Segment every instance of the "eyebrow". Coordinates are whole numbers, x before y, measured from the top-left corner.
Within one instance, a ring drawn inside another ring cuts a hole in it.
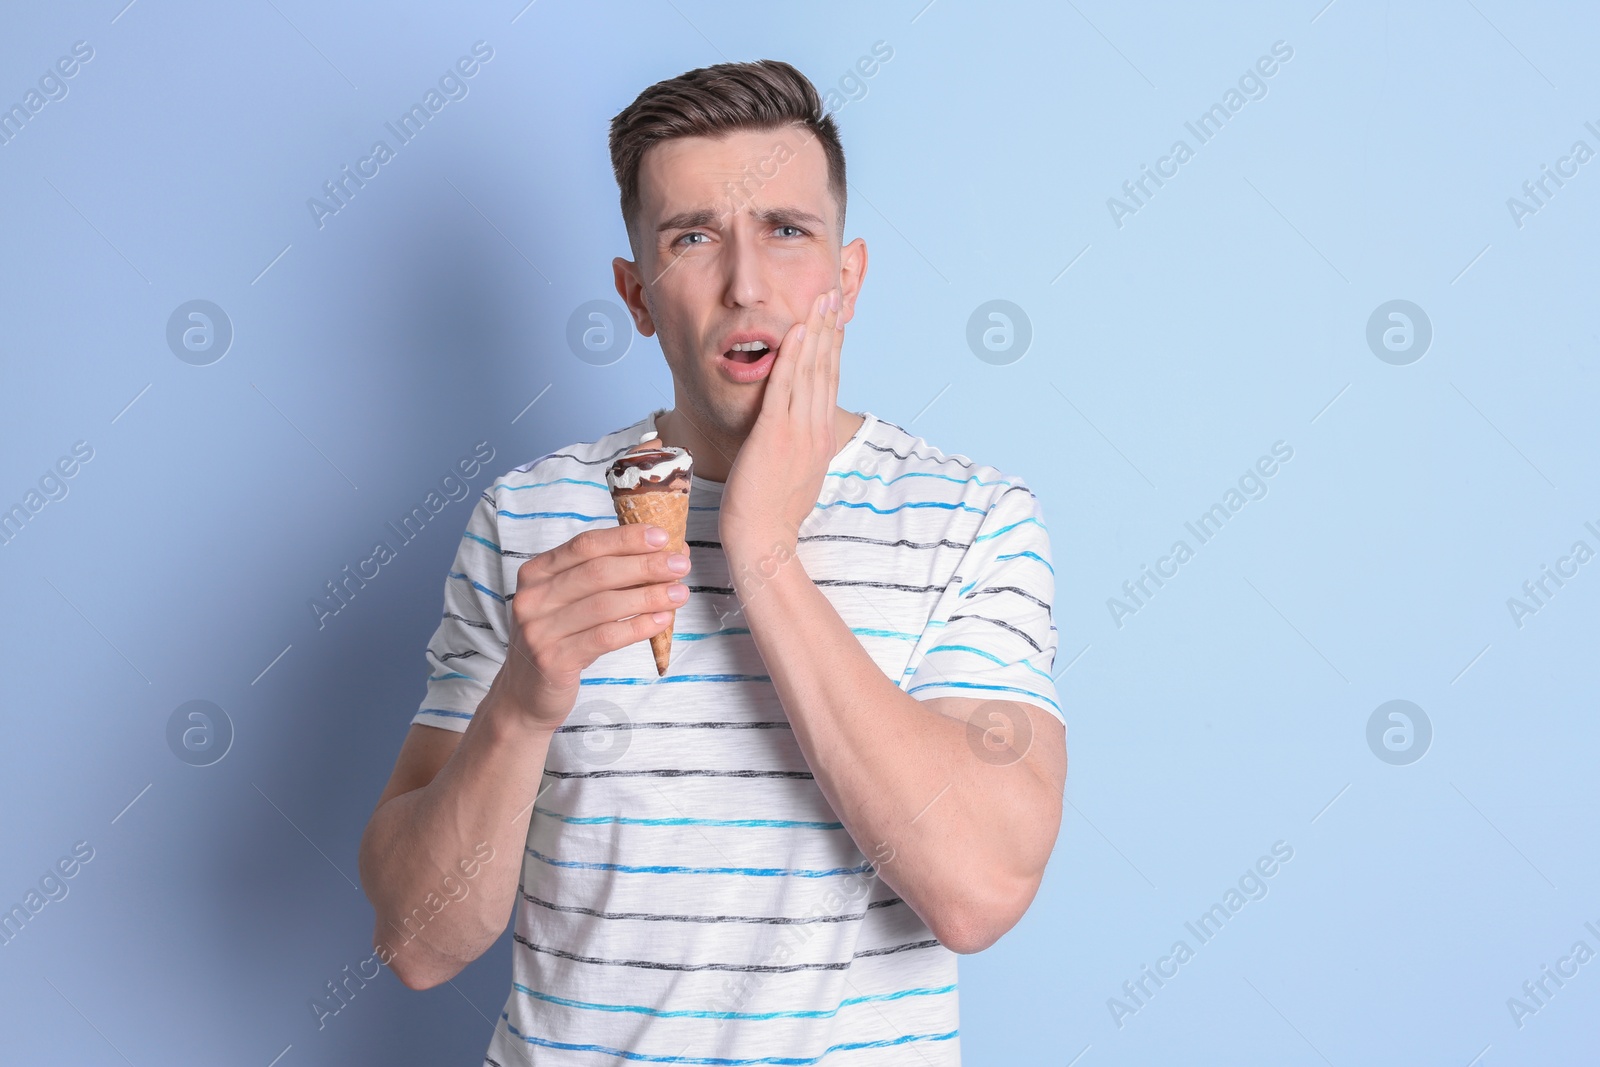
[[[757,221],[769,226],[786,224],[799,225],[805,224],[817,229],[825,229],[826,222],[815,214],[793,207],[774,207],[752,212]],[[681,212],[662,221],[657,228],[658,234],[673,230],[709,227],[727,214],[704,207]]]

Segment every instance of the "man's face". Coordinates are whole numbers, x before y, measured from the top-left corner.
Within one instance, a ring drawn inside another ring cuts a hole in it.
[[[743,132],[716,138],[695,137],[667,140],[647,149],[640,167],[641,207],[633,235],[638,262],[614,260],[617,285],[644,337],[656,334],[675,381],[678,403],[707,432],[742,440],[756,421],[779,344],[794,323],[804,321],[816,296],[837,286],[842,288],[841,322],[849,321],[866,264],[865,245],[859,238],[841,249],[837,205],[828,189],[826,157],[820,144],[803,126]],[[759,361],[731,351],[733,344],[763,341],[770,349]]]

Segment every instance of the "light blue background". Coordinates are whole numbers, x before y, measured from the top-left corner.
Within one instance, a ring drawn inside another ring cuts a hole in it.
[[[510,981],[506,939],[452,983],[419,995],[384,973],[319,1031],[309,999],[371,952],[371,909],[354,884],[358,840],[423,690],[423,654],[468,504],[454,504],[321,631],[307,603],[484,439],[497,450],[490,474],[627,424],[671,396],[653,338],[605,368],[575,359],[564,338],[573,308],[613,294],[609,261],[626,250],[606,148],[607,121],[650,82],[725,59],[787,58],[828,90],[880,39],[894,55],[837,114],[850,160],[849,226],[872,253],[859,315],[848,331],[841,399],[1030,482],[1052,531],[1072,770],[1057,853],[1030,913],[999,945],[961,962],[963,1051],[969,1065],[1571,1063],[1600,1036],[1600,962],[1591,962],[1519,1029],[1505,1003],[1600,922],[1595,836],[1600,562],[1591,562],[1519,629],[1505,603],[1600,521],[1594,304],[1600,161],[1590,162],[1519,228],[1505,202],[1600,122],[1592,8],[1486,0],[1269,4],[811,4],[472,2],[444,5],[103,1],[9,7],[0,20],[0,104],[16,101],[79,39],[96,55],[0,154],[0,507],[11,507],[80,438],[96,455],[0,554],[7,670],[0,905],[9,907],[80,839],[96,856],[0,955],[0,1059],[8,1063],[478,1063]],[[305,204],[480,39],[495,55],[428,127],[319,230]],[[1281,439],[1294,458],[1134,616],[1116,626],[1106,604],[1251,465]],[[1251,101],[1120,229],[1105,206],[1253,64],[1280,39],[1295,51]],[[1121,1029],[1106,1002],[1158,956],[1280,839],[1294,858]],[[205,368],[179,362],[164,342],[171,311],[197,297],[222,305],[237,332],[227,357]],[[237,731],[225,760],[194,769],[167,749],[168,715],[193,698],[219,703]],[[1032,320],[1032,347],[1009,366],[980,362],[964,342],[968,314],[991,298],[1015,301]],[[1421,361],[1394,367],[1366,347],[1367,317],[1391,298],[1420,304],[1435,334]],[[1435,733],[1421,761],[1392,767],[1367,748],[1367,717],[1391,698],[1417,702]]]

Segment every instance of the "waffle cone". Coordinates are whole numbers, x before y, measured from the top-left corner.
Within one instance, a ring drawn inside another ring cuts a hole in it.
[[[659,526],[668,532],[670,541],[659,551],[688,553],[686,542],[689,496],[688,491],[656,491],[640,493],[632,492],[614,493],[612,499],[620,525],[647,524]],[[658,675],[663,676],[668,669],[675,619],[675,608],[666,629],[649,639]]]

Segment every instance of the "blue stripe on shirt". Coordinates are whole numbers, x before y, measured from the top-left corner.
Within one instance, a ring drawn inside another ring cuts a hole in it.
[[[1049,698],[1035,692],[1022,688],[1011,686],[952,681],[940,681],[920,684],[905,691],[909,694],[931,687],[942,687],[1011,692],[1027,695],[1047,703],[1060,714],[1060,706]]]
[[[644,874],[704,874],[721,875],[728,874],[759,877],[794,877],[817,878],[867,873],[876,869],[870,860],[857,866],[822,869],[767,867],[701,867],[678,865],[633,865],[571,860],[558,860],[528,846],[526,852],[547,865],[562,868]]]
[[[501,546],[480,536],[467,532],[463,534],[463,538],[471,540],[482,544],[498,553],[501,552]]]
[[[929,655],[936,651],[945,650],[964,651],[974,653],[1002,666],[1012,665],[1011,663],[989,652],[967,645],[940,644],[929,648],[924,655]],[[1015,661],[1016,665],[1025,667],[1044,677],[1054,679],[1048,673],[1040,670],[1025,660]]]
[[[1041,529],[1045,529],[1044,524],[1035,517],[1031,516],[989,533],[976,535],[973,539],[974,543],[995,538],[1019,526],[1030,523],[1040,526]]]
[[[430,708],[425,708],[420,710],[419,714],[425,714],[443,717],[467,719],[469,720],[473,717],[472,713],[451,710]]]
[[[1045,565],[1048,570],[1053,574],[1055,573],[1050,563],[1037,554],[1031,551],[1021,551],[1023,552],[1012,553],[995,556],[996,562],[1022,557],[1026,557],[1034,559]]]
[[[921,635],[872,627],[851,627],[850,632],[859,636],[883,637],[909,641],[917,641]],[[711,637],[727,635],[743,635],[752,633],[747,627],[731,627],[713,632],[674,632],[674,640],[699,640]]]
[[[615,521],[616,517],[614,513],[608,515],[596,516],[573,512],[540,512],[516,513],[504,510],[499,510],[495,513],[502,517],[513,519],[544,519],[553,518],[574,519],[586,522],[608,520]]]
[[[846,998],[835,1009],[789,1010],[757,1012],[718,1011],[685,1009],[664,1010],[643,1006],[586,1002],[539,992],[514,981],[514,989],[535,999],[560,1006],[579,1009],[640,1014],[660,1018],[703,1018],[749,1020],[763,1020],[779,1018],[834,1018],[842,1008],[863,1003],[899,1000],[907,997],[936,995],[955,991],[958,987],[954,983],[939,987],[918,987],[884,994],[864,995]]]
[[[974,475],[964,479],[931,472],[909,472],[898,475],[885,481],[881,475],[867,475],[863,472],[854,469],[840,472],[829,471],[826,476],[843,478],[858,477],[865,481],[877,480],[886,487],[891,484],[904,478],[917,477],[928,477],[944,480],[958,484],[967,484],[974,483],[981,486],[998,485],[1014,485],[1015,483],[1008,480],[983,481]]]
[[[503,602],[509,598],[490,588],[479,583],[466,574],[457,572],[448,572],[448,578],[466,581],[478,590],[494,598],[498,601]]]
[[[538,488],[557,484],[566,483],[593,487],[604,490],[609,489],[606,484],[591,480],[562,477],[550,481],[520,485],[495,484],[489,488],[514,491]]]
[[[867,502],[834,501],[826,504],[816,503],[813,509],[824,510],[835,507],[856,508],[865,508],[881,515],[891,514],[907,508],[939,508],[949,510],[962,510],[979,514],[987,514],[986,509],[976,508],[961,502],[923,501],[916,501],[904,503],[887,508],[879,508]]]
[[[771,682],[769,675],[718,674],[686,674],[669,676],[632,678],[610,677],[584,678],[580,679],[580,685],[648,685],[660,683],[695,682]]]
[[[797,828],[829,830],[843,830],[843,824],[839,822],[829,822],[775,819],[717,819],[684,817],[652,818],[617,816],[593,816],[583,817],[566,815],[536,805],[534,812],[569,824],[580,825],[614,824],[621,825],[678,826],[758,827]]]
[[[750,634],[750,630],[745,627],[733,627],[711,632],[674,632],[673,637],[674,641],[685,641],[700,640],[711,637],[729,635]]]
[[[866,627],[851,627],[851,632],[858,635],[891,638],[903,640],[916,641],[922,635],[883,629]]]
[[[827,1055],[837,1051],[891,1047],[917,1041],[941,1041],[955,1039],[960,1031],[954,1030],[940,1034],[918,1034],[871,1041],[845,1042],[831,1045],[816,1057],[775,1056],[754,1058],[735,1058],[648,1054],[596,1044],[561,1042],[524,1034],[511,1023],[507,1013],[501,1012],[507,1031],[527,1043],[542,1047],[572,1051],[589,1051],[630,1060],[658,1063],[705,1065],[712,1067],[747,1067],[751,1065],[782,1065],[786,1067],[809,1067],[819,1062]]]

